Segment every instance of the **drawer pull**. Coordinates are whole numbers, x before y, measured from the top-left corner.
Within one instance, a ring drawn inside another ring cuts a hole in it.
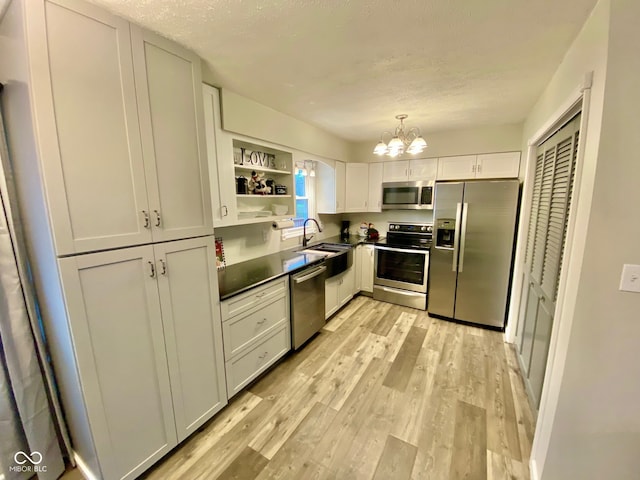
[[[259,299],[265,296],[266,292],[261,292],[263,293],[256,294],[255,297]]]
[[[263,325],[267,320],[268,319],[264,318],[262,320],[257,322],[257,325]]]
[[[268,351],[265,351],[263,354],[258,357],[261,361],[262,360],[268,355]]]

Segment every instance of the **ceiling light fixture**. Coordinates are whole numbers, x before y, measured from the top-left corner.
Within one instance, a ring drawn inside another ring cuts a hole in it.
[[[386,154],[391,157],[395,157],[405,152],[412,154],[422,153],[427,146],[427,143],[421,135],[419,128],[415,127],[405,129],[404,120],[409,116],[405,114],[401,114],[394,117],[400,121],[400,125],[397,126],[394,133],[387,131],[383,132],[379,142],[374,149],[373,153],[381,156]],[[386,144],[384,140],[386,134],[392,137]]]

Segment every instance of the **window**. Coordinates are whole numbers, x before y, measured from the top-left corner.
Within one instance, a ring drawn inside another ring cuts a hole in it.
[[[296,162],[294,175],[295,205],[294,227],[283,231],[282,238],[284,239],[301,236],[303,232],[303,226],[305,219],[315,217],[315,209],[314,194],[315,186],[314,177],[308,174],[314,167],[312,160],[311,161]],[[314,222],[307,224],[307,234],[316,232]]]
[[[295,179],[295,217],[294,221],[296,227],[301,227],[305,219],[309,218],[309,200],[308,193],[309,189],[307,184],[309,183],[309,176],[304,174],[302,169],[296,168]]]

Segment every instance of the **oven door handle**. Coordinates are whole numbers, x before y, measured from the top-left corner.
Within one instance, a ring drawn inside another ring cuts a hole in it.
[[[456,216],[454,236],[453,254],[452,267],[452,271],[455,272],[457,271],[458,263],[458,259],[460,239],[460,231],[462,211],[462,203],[456,203]]]
[[[380,287],[383,291],[400,295],[407,296],[420,296],[425,295],[419,292],[403,291],[398,289],[394,289],[385,287]]]
[[[419,254],[428,255],[428,250],[407,249],[403,249],[392,247],[387,247],[375,245],[377,246],[373,247],[377,250],[382,250],[395,252],[410,253],[415,253]]]

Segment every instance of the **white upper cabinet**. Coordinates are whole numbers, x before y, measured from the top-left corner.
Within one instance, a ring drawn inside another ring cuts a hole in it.
[[[433,158],[429,159],[415,159],[409,160],[388,162],[384,163],[384,167],[383,182],[394,182],[414,180],[418,181],[435,180],[437,172],[437,159]]]
[[[46,197],[57,254],[65,255],[213,233],[204,140],[200,71],[200,59],[162,38],[146,32],[88,3],[67,0],[28,3],[33,99]]]
[[[369,181],[368,192],[367,211],[372,212],[381,212],[382,192],[383,170],[383,163],[369,163]]]
[[[482,154],[477,156],[476,178],[513,178],[518,177],[520,164],[520,152],[505,152],[507,153],[487,154]]]
[[[520,152],[504,152],[506,153],[470,155],[438,158],[438,172],[437,176],[438,180],[448,180],[500,178],[514,178],[518,177],[520,158]]]
[[[316,180],[317,212],[325,214],[344,212],[345,204],[345,182],[346,170],[345,163],[336,160],[335,166],[331,166],[322,162],[317,162],[316,171]]]
[[[438,160],[438,165],[437,180],[447,180],[468,179],[475,178],[476,162],[477,155],[466,155],[462,156],[456,156],[440,158]]]
[[[78,2],[46,2],[44,8],[29,2],[33,31],[32,60],[41,67],[33,77],[33,90],[44,178],[57,254],[67,254],[151,242],[151,230],[137,108],[129,23],[90,5]]]
[[[211,196],[213,221],[215,226],[224,226],[233,224],[237,218],[235,198],[236,194],[235,183],[230,180],[234,177],[234,168],[232,162],[224,159],[224,155],[219,155],[218,149],[223,147],[216,136],[221,133],[220,112],[220,98],[218,89],[204,84],[203,91],[206,138],[210,183],[212,187]],[[233,155],[232,146],[226,154]]]
[[[203,120],[202,88],[199,57],[167,40],[137,27],[131,26],[134,66],[143,150],[153,236],[154,242],[205,235],[213,233],[206,148]]]
[[[408,179],[409,169],[409,161],[408,160],[404,161],[395,161],[387,162],[383,163],[383,182],[392,182],[405,181]]]
[[[409,161],[409,166],[408,179],[411,180],[421,181],[426,180],[435,180],[437,175],[438,160],[435,157],[430,159],[413,159]]]
[[[345,206],[344,212],[363,212],[368,210],[367,206],[369,198],[369,164],[365,163],[346,163],[346,170]]]
[[[336,213],[340,213],[344,212],[345,206],[346,173],[345,163],[343,162],[336,161],[336,167],[335,165],[336,175]]]

